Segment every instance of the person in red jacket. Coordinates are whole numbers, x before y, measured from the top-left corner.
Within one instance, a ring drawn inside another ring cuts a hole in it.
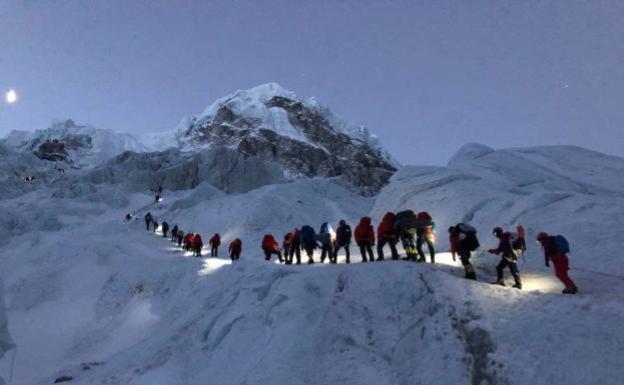
[[[556,277],[565,285],[564,294],[575,294],[578,292],[578,288],[568,275],[569,265],[569,261],[567,255],[564,253],[556,250],[553,244],[553,238],[544,232],[540,232],[537,236],[537,240],[542,246],[544,250],[545,260],[545,265],[549,268],[549,261],[553,262]]]
[[[377,231],[377,240],[378,242],[377,247],[378,261],[384,260],[383,248],[387,243],[390,247],[393,261],[399,259],[398,253],[396,247],[398,240],[395,233],[393,228],[395,216],[393,212],[387,212],[378,226]]]
[[[359,223],[356,227],[354,233],[354,237],[358,246],[359,246],[362,259],[362,262],[374,261],[374,257],[372,247],[375,243],[375,235],[373,227],[371,224],[371,217],[362,217]],[[367,257],[367,252],[368,254],[368,260]]]
[[[263,238],[261,243],[261,247],[264,252],[266,261],[270,261],[271,257],[273,254],[277,255],[280,263],[284,262],[283,261],[280,249],[279,243],[277,242],[272,234],[266,234]]]
[[[192,245],[194,256],[198,257],[202,257],[201,253],[203,246],[203,241],[200,235],[199,234],[195,234],[192,240]]]
[[[221,243],[220,235],[219,233],[215,233],[209,240],[209,244],[211,248],[211,257],[217,257],[218,255],[218,249]]]
[[[517,264],[517,256],[513,249],[511,242],[511,232],[504,232],[502,228],[497,227],[493,229],[493,235],[499,239],[499,244],[497,248],[488,250],[489,253],[503,256],[496,268],[497,272],[497,279],[494,283],[505,287],[503,276],[503,270],[508,266],[514,279],[515,283],[513,287],[521,290],[522,287],[519,270]]]
[[[242,251],[242,241],[238,238],[234,239],[229,245],[230,258],[232,261],[236,261],[240,259],[240,255]]]

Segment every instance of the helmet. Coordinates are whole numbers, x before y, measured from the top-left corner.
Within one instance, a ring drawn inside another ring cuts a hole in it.
[[[539,232],[536,237],[537,241],[542,241],[546,239],[549,235],[545,232]]]
[[[492,230],[492,234],[496,236],[500,236],[503,232],[503,229],[500,227],[496,227]]]

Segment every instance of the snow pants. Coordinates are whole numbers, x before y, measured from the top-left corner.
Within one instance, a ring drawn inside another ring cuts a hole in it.
[[[397,242],[396,238],[392,237],[382,237],[378,239],[377,252],[379,261],[384,260],[383,247],[387,244],[390,246],[392,258],[393,260],[397,260],[399,257],[398,258],[398,253],[396,247]]]
[[[236,261],[240,259],[240,252],[238,251],[231,251],[230,255],[230,259],[233,261]]]
[[[346,244],[342,245],[337,245],[334,251],[334,261],[338,261],[337,260],[338,253],[341,248],[344,248],[345,250],[346,259],[346,263],[350,264],[350,246],[349,244]]]
[[[572,281],[568,275],[569,265],[568,256],[561,254],[556,254],[551,257],[551,259],[554,265],[555,274],[558,279],[564,284],[566,288],[571,288],[576,287],[575,283]]]
[[[416,244],[416,248],[420,258],[421,263],[426,261],[425,255],[423,249],[422,250],[423,242],[427,244],[430,256],[431,263],[435,263],[435,253],[432,234],[426,234],[426,233],[418,236]]]
[[[330,263],[336,263],[334,257],[334,253],[333,248],[331,243],[327,244],[323,244],[321,250],[321,258],[320,256],[321,263],[324,263],[325,259],[328,258]]]
[[[459,250],[458,253],[461,262],[465,270],[465,278],[468,279],[476,280],[476,274],[475,269],[471,262],[470,261],[471,256],[471,252],[467,250]]]
[[[281,254],[280,250],[270,249],[263,249],[265,256],[265,260],[270,262],[272,254],[273,255],[277,255],[278,257],[279,262],[283,262],[282,254]]]
[[[417,259],[417,252],[416,243],[413,237],[414,236],[405,236],[403,237],[402,238],[402,245],[404,249],[406,255],[406,259],[414,261],[418,260]]]
[[[181,236],[177,237],[177,241],[178,247],[181,247],[183,239],[183,237],[179,237]]]
[[[295,263],[300,264],[301,264],[301,253],[300,246],[298,245],[291,245],[289,252],[288,264],[292,264],[293,263],[293,259],[296,255],[297,262]]]
[[[497,277],[499,281],[503,281],[503,270],[507,267],[509,267],[511,273],[514,279],[516,285],[521,286],[521,282],[519,270],[517,264],[517,260],[510,257],[506,257],[504,256],[499,263],[496,268],[497,272]]]
[[[358,246],[361,254],[362,262],[374,262],[374,257],[372,247],[372,242],[366,241],[364,242],[358,242]],[[367,256],[368,253],[368,258]]]

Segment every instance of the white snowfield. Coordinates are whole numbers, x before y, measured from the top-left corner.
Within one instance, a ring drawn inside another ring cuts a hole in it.
[[[22,193],[0,201],[2,234],[0,276],[4,284],[9,337],[16,345],[12,384],[51,384],[63,378],[70,384],[194,385],[199,384],[410,384],[619,384],[624,377],[624,353],[624,277],[620,235],[624,219],[624,160],[573,147],[551,147],[495,151],[479,144],[464,147],[446,167],[403,167],[378,197],[364,198],[327,179],[307,179],[265,186],[240,194],[226,194],[204,182],[193,190],[165,191],[163,201],[136,212],[154,199],[151,195],[130,193],[123,183],[81,186],[58,179],[29,185]],[[361,264],[354,244],[352,265],[345,265],[342,251],[338,265],[320,265],[318,249],[315,265],[285,266],[265,261],[258,244],[265,233],[273,233],[279,241],[287,230],[308,223],[318,229],[325,220],[335,225],[344,217],[354,229],[360,216],[372,215],[375,225],[387,210],[429,210],[437,224],[439,253],[436,265],[396,261]],[[512,230],[518,223],[527,227],[529,252],[520,263],[524,291],[490,285],[498,258],[481,252],[474,256],[479,283],[463,279],[463,268],[447,254],[446,227],[464,220],[477,226],[483,251],[497,244],[489,232],[496,224]],[[544,265],[541,251],[533,241],[536,231],[562,233],[571,241],[571,267],[570,273],[582,292],[574,297],[560,294],[562,286]],[[219,231],[223,238],[219,258],[194,258],[158,234],[145,230],[143,216],[148,209],[158,221],[200,233],[206,245],[211,234]],[[241,261],[232,265],[227,257],[227,243],[238,236],[244,241]],[[12,353],[0,359],[0,373],[8,382]],[[122,220],[128,211],[137,214],[129,224]],[[73,194],[58,193],[71,187]]]

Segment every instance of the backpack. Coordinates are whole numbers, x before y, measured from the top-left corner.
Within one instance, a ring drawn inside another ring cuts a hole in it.
[[[412,210],[405,210],[396,214],[394,224],[393,226],[396,232],[400,234],[409,234],[413,235],[415,233],[418,226],[418,220],[416,216]]]
[[[306,225],[301,228],[301,237],[302,243],[306,244],[310,244],[315,242],[315,234],[314,229],[310,226]]]
[[[419,224],[422,228],[432,226],[433,220],[432,222],[432,218],[428,212],[423,211],[418,213],[417,217]]]
[[[561,235],[551,236],[553,248],[556,252],[560,252],[565,254],[570,252],[569,243],[565,237]]]
[[[476,235],[477,231],[473,226],[467,224],[461,223],[456,225],[456,229],[461,233],[465,235],[465,238],[463,239],[460,238],[460,243],[461,247],[466,249],[472,252],[479,248],[480,246],[478,239]]]

